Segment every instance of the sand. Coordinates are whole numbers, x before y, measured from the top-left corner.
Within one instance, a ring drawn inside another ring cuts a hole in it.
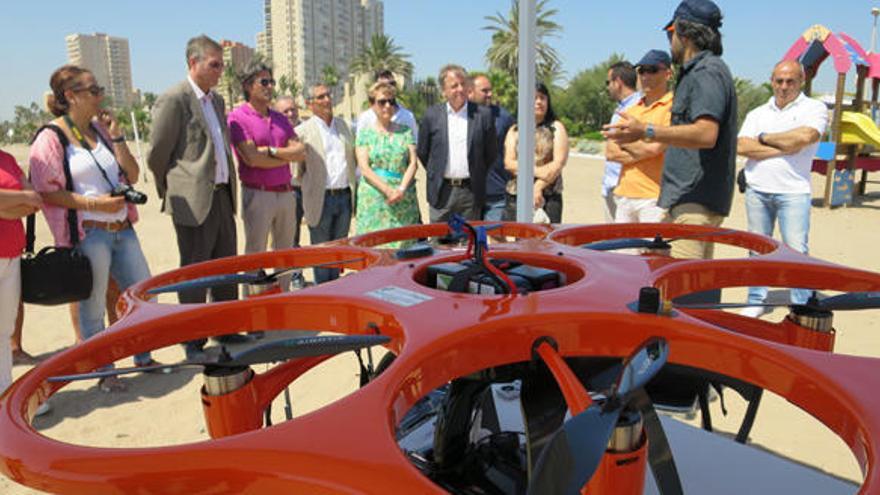
[[[39,433],[68,443],[114,447],[173,445],[207,439],[198,393],[202,380],[196,371],[180,371],[169,375],[136,375],[126,379],[130,387],[127,393],[102,394],[93,381],[71,384],[51,398],[52,412],[35,420],[34,425]],[[752,443],[843,478],[860,481],[861,475],[857,464],[844,443],[818,422],[777,396],[766,394],[750,439]],[[851,207],[835,209],[813,208],[810,250],[816,258],[880,272],[880,257],[876,256],[877,233],[874,229],[880,202],[880,185],[873,181],[868,183],[868,194]],[[348,353],[326,363],[292,386],[295,415],[303,414],[346,394],[358,386],[354,358]],[[599,191],[603,162],[595,158],[574,156],[565,170],[564,220],[568,223],[600,223],[602,219]],[[150,203],[140,208],[141,220],[136,227],[152,272],[160,273],[177,267],[178,260],[170,218],[160,213],[153,184],[141,182],[140,188],[150,194]],[[35,355],[46,357],[75,344],[67,307],[29,306],[25,309],[24,348]],[[872,311],[854,311],[835,314],[838,353],[880,356],[880,327]],[[731,413],[728,420],[722,418],[717,400],[713,405],[713,421],[722,431],[735,431],[744,406],[735,394],[729,393],[724,395]],[[746,229],[743,195],[736,194],[732,213],[723,225],[737,229]],[[153,356],[164,363],[183,359],[181,347],[176,346],[156,351]],[[0,476],[0,494],[38,493]],[[38,246],[48,243],[50,237],[41,217],[38,222]],[[814,174],[814,206],[818,203],[825,178]],[[25,146],[13,146],[6,149],[25,164],[27,151]],[[718,256],[742,256],[742,250],[718,249]],[[18,366],[13,370],[16,377],[28,371],[28,366]],[[282,420],[281,403],[276,401],[274,417]],[[778,309],[767,318],[780,319],[786,312]],[[243,230],[239,224],[239,252],[243,252]],[[744,298],[744,289],[736,289],[732,297]],[[421,204],[425,208],[423,192],[420,188]],[[307,229],[303,229],[304,239],[308,239]]]

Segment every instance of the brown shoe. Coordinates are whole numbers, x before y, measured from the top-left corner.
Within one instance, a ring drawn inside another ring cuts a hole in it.
[[[12,351],[13,363],[14,366],[25,365],[36,365],[41,361],[36,358],[23,350],[20,349]]]

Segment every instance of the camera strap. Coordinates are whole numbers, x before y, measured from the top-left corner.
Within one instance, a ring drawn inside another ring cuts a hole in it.
[[[89,154],[103,177],[110,187],[112,191],[117,187],[109,178],[106,172],[92,152],[91,147],[80,130],[68,115],[64,113],[63,118],[74,136],[80,144]],[[119,171],[127,183],[129,182],[125,171],[117,161]],[[103,142],[101,134],[94,126],[91,126],[96,135],[96,139]],[[115,154],[113,154],[112,148],[105,143],[105,147],[109,149],[115,160]]]

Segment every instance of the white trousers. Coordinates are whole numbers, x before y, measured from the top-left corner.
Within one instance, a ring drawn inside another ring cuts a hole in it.
[[[10,340],[14,330],[21,290],[20,267],[20,257],[14,258],[0,258],[0,395],[12,384],[12,353]]]

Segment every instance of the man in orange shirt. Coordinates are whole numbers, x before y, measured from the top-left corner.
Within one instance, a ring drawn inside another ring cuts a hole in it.
[[[659,194],[666,144],[642,140],[619,145],[612,141],[608,142],[609,149],[605,152],[609,158],[622,164],[620,180],[613,192],[616,205],[615,223],[660,222],[665,220],[666,210],[657,205]],[[659,50],[650,50],[638,63],[636,67],[643,96],[637,103],[628,109],[626,113],[642,122],[665,126],[670,125],[673,94],[668,88],[672,76],[671,59],[667,52]]]

